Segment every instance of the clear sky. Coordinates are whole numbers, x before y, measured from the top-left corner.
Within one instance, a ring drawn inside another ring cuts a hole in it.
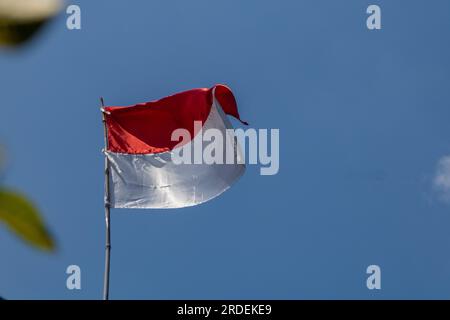
[[[306,0],[236,0],[76,1],[82,11],[82,30],[67,31],[64,11],[32,44],[17,52],[0,51],[0,142],[7,148],[8,162],[2,183],[27,193],[40,208],[59,243],[58,253],[51,255],[34,251],[0,226],[0,295],[10,299],[100,299],[102,295],[104,252],[103,171],[103,133],[98,96],[104,96],[107,104],[126,105],[155,99],[187,89],[224,83],[234,89],[242,117],[254,128],[280,128],[280,174],[260,177],[258,166],[250,166],[241,180],[225,194],[201,206],[175,210],[112,210],[112,244],[111,299],[207,299],[398,298],[448,298],[450,294],[450,206],[434,183],[437,163],[450,152],[450,2],[446,0],[424,1]],[[66,266],[77,263],[82,270],[82,291],[66,290]],[[366,268],[373,263],[382,269],[382,290],[369,291],[366,286]],[[368,4],[379,4],[382,11],[382,30],[369,31],[366,26]]]

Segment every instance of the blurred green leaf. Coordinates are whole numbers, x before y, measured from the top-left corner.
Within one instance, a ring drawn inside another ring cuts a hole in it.
[[[45,227],[43,222],[38,212],[32,204],[23,196],[17,193],[4,189],[0,189],[0,221],[4,222],[9,228],[24,240],[34,246],[47,251],[51,251],[55,249],[54,241]]]
[[[27,41],[50,19],[61,9],[61,0],[0,0],[0,46],[4,45],[9,46],[16,46]]]
[[[13,46],[18,45],[28,40],[38,31],[45,21],[35,21],[25,22],[15,21],[7,19],[0,19],[0,45]]]

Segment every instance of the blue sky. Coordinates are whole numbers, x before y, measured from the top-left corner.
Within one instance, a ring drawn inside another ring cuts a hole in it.
[[[238,100],[241,116],[256,128],[280,128],[280,173],[274,176],[259,176],[259,168],[251,165],[242,179],[225,194],[201,206],[178,210],[112,211],[112,242],[111,299],[252,299],[354,298],[359,299],[400,298],[447,298],[450,294],[450,206],[433,183],[439,160],[450,154],[450,42],[450,3],[444,0],[420,1],[247,0],[213,1],[202,0],[146,1],[84,1],[72,1],[82,8],[82,31],[67,31],[63,13],[31,44],[18,52],[0,51],[0,140],[9,154],[4,184],[27,193],[40,208],[59,243],[58,253],[50,255],[32,250],[0,227],[0,295],[10,299],[100,299],[102,293],[104,246],[103,179],[103,133],[98,97],[104,96],[107,104],[126,105],[156,99],[182,90],[224,83],[232,88]],[[366,27],[366,7],[377,3],[382,8],[382,30],[370,32]],[[78,264],[82,272],[82,290],[70,291],[65,288],[67,265]],[[372,292],[366,288],[366,268],[375,263],[382,269],[382,290]]]

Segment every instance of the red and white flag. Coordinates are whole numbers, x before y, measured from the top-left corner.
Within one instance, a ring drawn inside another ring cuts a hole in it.
[[[109,200],[111,208],[178,208],[196,205],[212,199],[226,190],[244,173],[245,169],[240,149],[234,136],[230,134],[231,124],[226,116],[228,114],[240,120],[235,99],[230,89],[223,85],[217,85],[209,89],[203,88],[186,91],[155,101],[125,107],[117,106],[103,107],[107,133],[107,148],[105,152],[109,163]],[[202,132],[212,128],[220,131],[225,139],[223,153],[230,152],[226,145],[231,143],[235,161],[209,164],[194,159],[192,163],[177,163],[172,157],[190,149],[192,156],[199,156],[198,149],[204,150],[211,141],[203,141]],[[177,140],[173,141],[172,133],[177,129],[183,129],[190,134],[190,140],[183,139],[182,143]]]

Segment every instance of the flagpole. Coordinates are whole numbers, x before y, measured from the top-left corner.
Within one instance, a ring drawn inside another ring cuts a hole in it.
[[[103,300],[109,300],[109,291],[110,269],[110,263],[111,241],[110,214],[110,205],[109,170],[109,162],[107,157],[105,154],[105,163],[104,167],[105,181],[105,194],[104,198],[105,216],[106,231],[105,252],[105,258],[104,281],[103,296]],[[103,98],[101,96],[100,100],[101,104],[102,118],[104,129],[104,135],[105,153],[108,148],[107,129],[105,117],[104,102]]]

